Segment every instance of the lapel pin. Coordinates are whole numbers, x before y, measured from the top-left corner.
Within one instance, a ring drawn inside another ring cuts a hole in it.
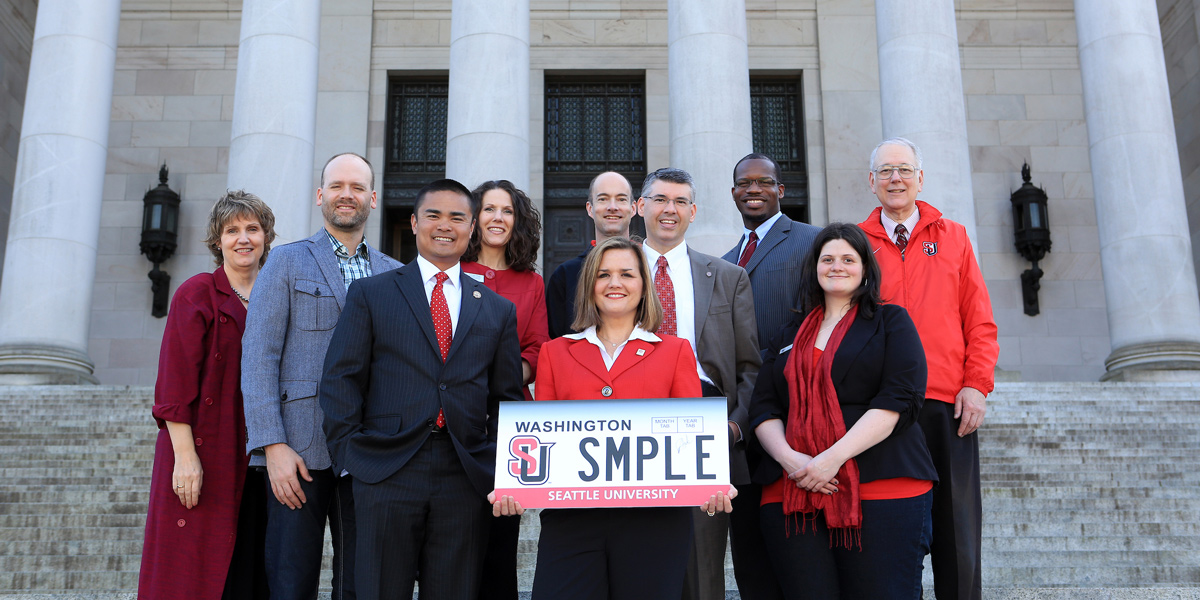
[[[481,293],[477,290],[473,292],[473,297],[477,299],[481,298]]]
[[[645,349],[643,349],[639,348],[636,353],[638,357],[639,356],[644,356],[645,354]]]

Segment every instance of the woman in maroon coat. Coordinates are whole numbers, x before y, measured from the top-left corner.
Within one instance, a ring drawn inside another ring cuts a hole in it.
[[[218,269],[192,277],[178,288],[172,301],[161,348],[153,414],[160,429],[157,441],[139,584],[139,598],[166,599],[266,598],[261,547],[265,487],[260,474],[248,470],[240,379],[241,339],[251,290],[274,237],[274,215],[264,202],[250,194],[239,191],[226,193],[212,208],[205,243],[214,255]]]

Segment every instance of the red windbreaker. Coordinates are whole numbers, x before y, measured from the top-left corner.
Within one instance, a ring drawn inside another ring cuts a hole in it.
[[[860,226],[868,235],[883,274],[882,295],[884,301],[905,307],[914,321],[925,349],[928,366],[927,398],[952,403],[962,387],[972,387],[987,395],[994,388],[994,373],[999,351],[996,326],[987,289],[965,228],[961,224],[944,218],[936,208],[918,199],[919,221],[912,232],[903,257],[883,228],[880,218],[882,208],[876,208]]]

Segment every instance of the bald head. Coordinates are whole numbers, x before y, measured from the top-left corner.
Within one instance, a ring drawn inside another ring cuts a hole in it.
[[[635,211],[635,206],[630,183],[624,176],[619,173],[609,171],[600,174],[593,179],[589,187],[589,192],[586,208],[595,225],[596,240],[600,241],[613,237],[628,237],[630,224]]]

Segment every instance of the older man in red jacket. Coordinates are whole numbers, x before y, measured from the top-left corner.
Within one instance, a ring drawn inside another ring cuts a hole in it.
[[[981,596],[981,499],[977,432],[986,411],[985,396],[993,390],[993,375],[998,356],[997,329],[985,283],[965,228],[916,198],[923,184],[920,151],[914,143],[901,137],[883,141],[872,153],[869,182],[881,205],[860,225],[870,238],[883,273],[882,294],[885,301],[906,307],[915,323],[927,356],[928,373],[927,399],[919,419],[940,478],[934,496],[932,553],[936,598],[978,600]]]

